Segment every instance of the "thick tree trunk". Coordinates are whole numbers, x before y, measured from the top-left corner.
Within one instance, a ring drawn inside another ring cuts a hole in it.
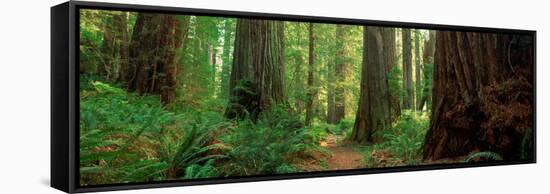
[[[182,37],[180,35],[183,29],[175,15],[161,15],[157,14],[139,13],[133,33],[132,41],[130,45],[130,62],[127,80],[127,86],[130,91],[135,91],[141,94],[148,93],[159,95],[162,103],[168,103],[173,100],[175,91],[177,70],[176,63],[176,52],[181,46]]]
[[[413,109],[414,98],[414,94],[412,76],[412,56],[411,49],[412,51],[411,44],[411,34],[410,29],[406,28],[402,28],[402,41],[403,65],[402,70],[403,68],[403,88],[405,91],[405,95],[403,98],[403,109]]]
[[[533,138],[530,134],[533,127],[533,74],[533,41],[531,36],[484,33],[438,31],[437,35],[434,74],[432,117],[423,148],[423,154],[424,160],[430,161],[448,158],[455,158],[463,156],[479,151],[490,151],[498,154],[506,160],[532,159],[532,151]]]
[[[396,35],[395,28],[382,28],[383,34],[384,58],[385,70],[387,74],[397,65],[396,44]],[[398,91],[390,91],[389,96],[390,100],[392,121],[395,121],[401,115],[400,96],[398,95]]]
[[[305,122],[306,126],[310,126],[312,122],[314,113],[313,106],[314,108],[314,103],[316,96],[316,90],[314,87],[314,72],[315,68],[314,64],[315,60],[315,53],[314,48],[315,44],[314,43],[315,39],[314,28],[314,24],[310,22],[309,27],[309,41],[308,64],[308,74],[307,83],[308,87],[306,107],[306,115]]]
[[[364,38],[363,43],[364,47],[363,56],[363,61],[361,75],[360,98],[354,126],[351,137],[352,140],[359,143],[369,143],[373,141],[372,134],[377,130],[382,130],[390,126],[391,119],[390,114],[389,94],[384,59],[383,32],[380,27],[364,27]]]
[[[421,92],[422,90],[421,85],[422,81],[420,73],[421,71],[420,47],[420,32],[417,28],[416,30],[414,30],[415,50],[415,98],[415,102],[416,110],[422,111],[421,110],[420,103],[419,103],[421,96]]]
[[[243,19],[238,19],[237,21],[235,45],[233,54],[234,58],[230,80],[230,105],[225,114],[230,118],[239,118],[245,115],[245,110],[253,118],[257,118],[260,112],[264,111],[271,107],[272,103],[282,104],[286,103],[284,89],[284,24],[278,21]]]
[[[349,72],[348,68],[349,64],[349,57],[352,51],[350,46],[348,45],[349,41],[349,26],[343,25],[337,25],[336,34],[336,39],[337,43],[336,48],[335,79],[334,100],[335,107],[334,110],[334,122],[337,123],[344,119],[346,112],[346,105],[347,99],[346,97],[347,89],[345,85]]]

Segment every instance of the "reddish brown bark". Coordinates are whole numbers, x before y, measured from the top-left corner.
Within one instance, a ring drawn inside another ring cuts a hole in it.
[[[230,83],[230,105],[226,113],[229,118],[242,117],[245,111],[255,118],[263,111],[271,107],[272,103],[282,104],[286,104],[284,89],[284,23],[276,21],[245,19],[238,19],[237,22],[233,64],[231,72]]]
[[[532,136],[530,136],[533,125],[533,69],[533,39],[529,36],[501,34],[439,31],[437,35],[433,87],[433,98],[432,117],[423,148],[423,158],[428,161],[465,156],[477,151],[490,151],[498,154],[506,160],[530,159],[532,155]]]
[[[415,47],[414,45],[415,55],[415,72],[414,70],[415,76],[415,89],[414,103],[416,110],[421,110],[420,104],[419,102],[422,94],[421,82],[422,84],[421,73],[421,69],[420,48],[420,32],[417,28],[413,31],[414,35],[414,41]]]
[[[315,24],[311,23],[309,25],[309,41],[308,62],[308,75],[307,82],[308,88],[306,106],[306,115],[305,122],[306,126],[310,126],[313,119],[313,113],[314,101],[317,92],[314,87],[314,73],[315,65],[314,67],[315,56],[314,45],[315,47],[314,40],[315,42],[314,25]]]
[[[159,95],[162,103],[168,103],[173,100],[177,78],[176,51],[181,47],[182,35],[182,30],[179,20],[174,15],[167,15],[140,13],[135,24],[130,49],[130,59],[129,72],[127,78],[127,86],[130,91],[135,91],[141,94],[147,93]]]
[[[395,28],[382,28],[383,36],[384,61],[385,67],[385,72],[388,73],[397,66],[397,59],[396,35]],[[397,120],[401,114],[401,108],[400,97],[397,91],[390,91],[389,98],[390,98],[391,112],[391,116],[393,121]]]
[[[403,84],[403,88],[405,91],[405,95],[403,98],[403,104],[402,109],[414,109],[414,93],[412,77],[413,73],[412,68],[412,59],[411,34],[411,30],[407,28],[402,28],[402,52],[403,56],[402,58]]]
[[[361,73],[361,80],[359,104],[357,112],[354,126],[351,137],[352,140],[359,143],[369,143],[373,142],[372,135],[377,130],[382,130],[390,126],[390,110],[388,84],[385,70],[382,31],[381,27],[364,27],[364,38],[363,43],[364,47],[362,68]]]
[[[336,34],[336,45],[335,72],[334,77],[335,75],[334,96],[334,111],[332,123],[337,123],[344,119],[347,111],[346,108],[346,102],[348,101],[346,93],[348,92],[348,89],[345,85],[349,74],[350,56],[352,52],[351,48],[349,45],[350,36],[349,34],[350,26],[344,25],[337,25]]]

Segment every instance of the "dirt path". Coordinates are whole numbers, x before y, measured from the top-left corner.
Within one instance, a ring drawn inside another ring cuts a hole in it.
[[[325,141],[321,141],[320,145],[330,151],[330,154],[317,154],[313,156],[313,160],[307,164],[302,166],[304,170],[309,171],[330,170],[334,170],[355,169],[364,167],[363,155],[358,152],[354,150],[352,146],[340,145],[338,143],[337,136],[330,135]]]
[[[332,155],[326,162],[329,170],[335,170],[352,169],[361,168],[364,164],[362,155],[356,151],[350,146],[340,145],[338,144],[339,140],[338,141],[338,136],[331,135],[327,137],[326,144],[321,143],[321,145],[325,147],[332,152]]]
[[[333,146],[335,147],[331,147],[327,148],[332,152],[332,157],[327,160],[327,163],[328,169],[332,170],[355,169],[363,167],[364,164],[362,155],[355,151],[350,147],[343,147]]]

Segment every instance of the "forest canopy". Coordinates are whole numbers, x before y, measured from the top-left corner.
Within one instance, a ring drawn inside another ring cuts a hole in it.
[[[80,186],[92,185],[276,174],[333,170],[508,161],[525,161],[533,159],[533,64],[533,37],[527,35],[368,26],[219,17],[81,9],[79,25],[80,115]]]

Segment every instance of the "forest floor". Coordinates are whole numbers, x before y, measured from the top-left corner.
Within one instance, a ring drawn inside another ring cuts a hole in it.
[[[333,135],[329,135],[325,140],[319,142],[320,146],[326,149],[329,153],[316,153],[312,154],[312,158],[304,163],[299,165],[303,169],[307,171],[332,170],[337,170],[354,169],[363,168],[365,165],[364,161],[364,157],[354,146],[343,143],[340,136]]]

